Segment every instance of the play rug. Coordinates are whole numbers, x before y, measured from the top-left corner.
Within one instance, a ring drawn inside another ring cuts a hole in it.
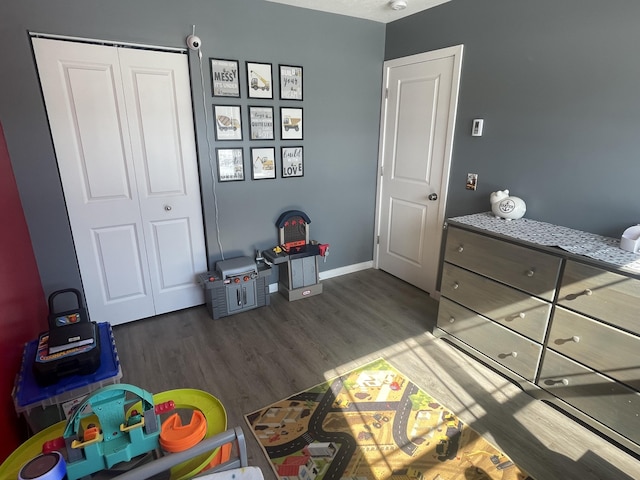
[[[270,461],[274,471],[279,478],[311,480],[380,480],[384,479],[451,480],[534,480],[506,456],[460,420],[448,409],[415,385],[384,360],[380,359],[245,416],[249,426]]]

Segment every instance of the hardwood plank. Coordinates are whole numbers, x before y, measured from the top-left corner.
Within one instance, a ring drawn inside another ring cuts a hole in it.
[[[241,425],[246,431],[250,463],[261,468],[267,480],[276,478],[260,448],[247,429],[244,415],[380,357],[385,358],[418,385],[453,411],[465,422],[501,449],[537,480],[563,479],[590,480],[639,478],[640,460],[543,402],[535,400],[505,378],[430,333],[436,321],[438,304],[426,293],[382,271],[372,269],[323,280],[323,294],[292,302],[277,294],[272,294],[270,305],[213,321],[203,306],[113,327],[123,371],[123,381],[156,392],[178,388],[196,388],[210,392],[225,405],[229,426]]]

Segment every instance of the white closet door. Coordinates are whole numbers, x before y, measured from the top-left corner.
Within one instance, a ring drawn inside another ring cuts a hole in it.
[[[197,274],[207,271],[200,191],[198,176],[187,55],[128,49],[120,49],[119,53],[137,185],[152,287],[156,314],[163,313],[203,303],[203,290],[195,281]]]
[[[117,324],[203,303],[203,295],[195,280],[196,272],[206,270],[199,189],[191,186],[197,182],[192,116],[176,112],[187,96],[190,113],[190,96],[186,55],[140,51],[135,53],[152,56],[160,70],[174,82],[170,88],[164,87],[165,97],[153,108],[159,93],[143,93],[140,85],[154,81],[141,81],[128,60],[128,49],[45,39],[33,39],[33,43],[59,167],[88,309],[92,320]],[[167,199],[195,194],[193,216]],[[164,149],[172,142],[179,147],[179,171],[168,159]],[[178,73],[171,73],[176,66],[164,66],[176,57],[184,62]],[[152,203],[161,203],[163,215],[151,216]],[[157,172],[171,169],[175,169],[159,178]],[[167,177],[173,178],[173,186],[166,182]],[[194,151],[190,157],[184,154],[190,149]],[[183,165],[188,162],[194,164],[188,168]],[[185,247],[186,237],[191,244]]]

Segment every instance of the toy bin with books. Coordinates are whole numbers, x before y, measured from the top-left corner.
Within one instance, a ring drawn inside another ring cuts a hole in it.
[[[73,412],[74,407],[81,403],[86,396],[93,391],[110,384],[120,383],[122,372],[110,323],[97,323],[100,346],[99,366],[91,373],[85,374],[81,373],[64,376],[54,383],[46,384],[40,383],[34,374],[34,364],[38,359],[57,354],[49,354],[43,343],[43,338],[36,339],[26,344],[24,349],[21,368],[15,382],[12,394],[17,415],[23,415],[32,433],[36,433],[53,424],[68,419]],[[85,345],[76,347],[80,349],[89,347]]]

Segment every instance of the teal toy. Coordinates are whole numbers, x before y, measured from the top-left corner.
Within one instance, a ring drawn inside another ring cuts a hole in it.
[[[159,437],[161,429],[161,422],[159,414],[172,410],[174,406],[172,400],[155,406],[152,394],[138,387],[127,384],[114,384],[99,389],[86,398],[77,408],[67,423],[63,436],[67,450],[67,480],[76,480],[113,466],[119,463],[128,461],[137,456],[159,448]],[[132,404],[141,403],[140,414],[135,409],[127,419],[126,414]]]

